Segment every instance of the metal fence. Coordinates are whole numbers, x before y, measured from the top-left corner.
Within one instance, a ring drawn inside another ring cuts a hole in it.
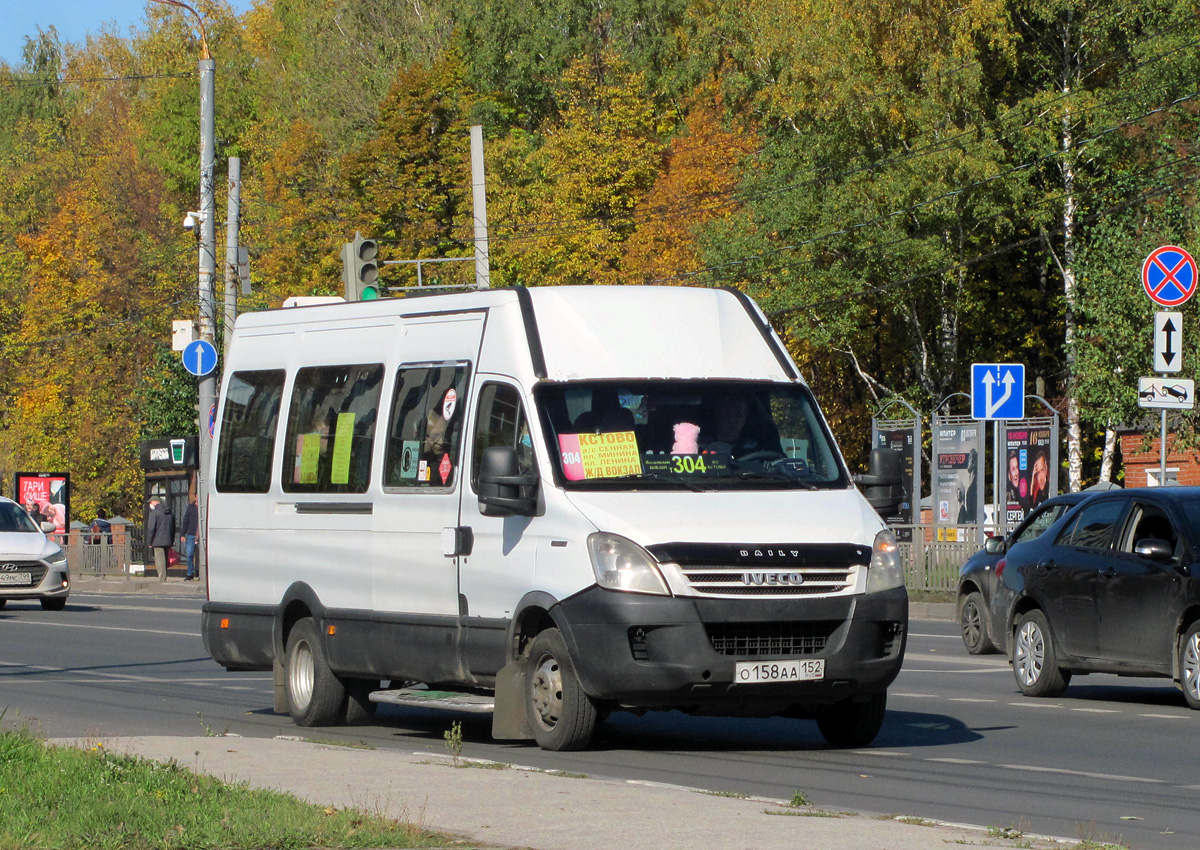
[[[970,526],[956,530],[957,541],[937,540],[937,529],[929,524],[908,526],[895,526],[894,530],[911,530],[911,540],[899,543],[901,556],[905,567],[906,585],[909,590],[932,591],[956,591],[959,571],[964,562],[983,545],[978,540],[977,526]]]
[[[132,565],[145,565],[146,550],[143,529],[139,524],[114,528],[110,534],[94,534],[88,529],[76,529],[65,535],[53,535],[65,551],[72,574],[82,576],[129,576],[139,574],[141,570],[131,570]]]

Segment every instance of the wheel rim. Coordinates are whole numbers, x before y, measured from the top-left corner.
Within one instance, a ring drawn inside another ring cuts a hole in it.
[[[297,642],[292,651],[288,672],[289,680],[289,693],[294,707],[301,711],[307,708],[312,698],[315,674],[315,665],[311,648],[308,642],[303,640]]]
[[[1014,667],[1020,682],[1026,686],[1034,686],[1040,678],[1045,659],[1045,651],[1044,636],[1035,622],[1027,621],[1021,624],[1017,634],[1015,645]]]
[[[1188,637],[1184,650],[1182,668],[1183,688],[1190,699],[1196,702],[1200,702],[1200,632],[1195,632]]]
[[[531,695],[535,718],[541,726],[548,730],[554,729],[562,713],[562,676],[559,663],[553,655],[545,654],[538,661],[531,683]]]
[[[968,647],[975,647],[979,645],[982,635],[982,624],[981,613],[977,605],[972,601],[968,601],[963,606],[960,624],[964,641]]]

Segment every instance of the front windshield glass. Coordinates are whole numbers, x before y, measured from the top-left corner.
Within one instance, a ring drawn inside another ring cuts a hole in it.
[[[555,473],[564,486],[574,489],[617,489],[680,488],[698,490],[784,488],[789,489],[843,488],[848,485],[845,472],[808,388],[798,384],[693,380],[544,383],[534,390],[549,446],[557,448]]]
[[[0,503],[0,532],[36,532],[40,530],[25,509],[14,503]]]

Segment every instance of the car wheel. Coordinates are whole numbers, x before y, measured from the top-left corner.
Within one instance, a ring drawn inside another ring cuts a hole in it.
[[[987,654],[996,651],[988,635],[985,619],[985,610],[982,594],[978,591],[973,591],[965,596],[961,601],[959,612],[959,622],[962,638],[967,651],[973,655]]]
[[[67,601],[67,597],[45,597],[40,599],[41,606],[44,610],[51,611],[60,611],[64,609]]]
[[[1058,667],[1051,631],[1043,613],[1035,609],[1020,616],[1014,634],[1013,667],[1018,686],[1025,695],[1037,697],[1052,697],[1060,695],[1065,689],[1070,679],[1070,674]]]
[[[550,628],[539,633],[531,645],[526,676],[528,721],[536,741],[543,750],[563,751],[583,749],[590,741],[598,721],[597,705],[583,690],[575,671],[564,640],[558,629]]]
[[[296,622],[289,634],[286,653],[286,689],[289,712],[295,724],[306,727],[338,725],[343,719],[347,697],[345,688],[329,668],[316,626],[310,617]]]
[[[1183,637],[1179,649],[1179,667],[1180,683],[1186,702],[1191,709],[1200,709],[1200,621],[1190,626]]]
[[[871,695],[866,701],[843,700],[833,705],[817,716],[818,728],[825,740],[833,747],[843,748],[867,746],[874,740],[882,726],[886,712],[887,695],[885,691]]]

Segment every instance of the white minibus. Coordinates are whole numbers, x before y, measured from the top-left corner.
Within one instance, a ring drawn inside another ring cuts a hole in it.
[[[584,747],[609,711],[675,709],[693,713],[810,718],[834,746],[862,746],[873,741],[884,719],[887,688],[899,672],[905,648],[908,603],[895,539],[856,485],[811,392],[758,306],[738,290],[638,286],[573,286],[484,290],[271,310],[238,317],[221,385],[207,500],[207,598],[201,623],[208,653],[228,670],[274,670],[277,708],[303,727],[366,722],[380,702],[493,712],[493,735],[560,750]],[[900,490],[894,452],[875,452],[868,483],[880,491],[877,508]]]

